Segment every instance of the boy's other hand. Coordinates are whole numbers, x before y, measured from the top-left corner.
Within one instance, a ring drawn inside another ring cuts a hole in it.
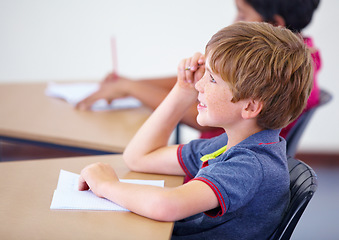
[[[114,170],[109,164],[100,163],[96,163],[88,166],[83,169],[80,174],[78,187],[79,191],[89,190],[89,189],[96,195],[101,198],[105,197],[103,193],[105,192],[104,188],[108,185],[115,184],[113,183],[119,182],[119,180]]]

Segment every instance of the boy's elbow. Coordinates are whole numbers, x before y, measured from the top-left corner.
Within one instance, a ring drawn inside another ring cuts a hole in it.
[[[178,220],[173,216],[173,212],[160,210],[156,210],[154,214],[152,215],[151,219],[158,220],[156,221],[168,222],[172,222]]]
[[[136,157],[132,157],[134,156],[128,153],[129,152],[124,151],[123,156],[124,161],[128,168],[133,171],[138,171],[135,168],[136,164],[136,160],[135,162]]]
[[[143,161],[142,160],[142,156],[138,156],[132,153],[126,152],[126,150],[123,154],[123,158],[126,165],[131,171],[139,172],[143,172],[142,165]]]

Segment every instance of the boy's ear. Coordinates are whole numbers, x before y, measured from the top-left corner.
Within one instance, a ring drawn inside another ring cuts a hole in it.
[[[245,119],[249,119],[257,117],[258,115],[261,111],[263,107],[263,102],[257,100],[249,99],[245,104],[242,113],[242,117]]]
[[[273,24],[275,26],[279,26],[286,27],[286,23],[284,19],[281,15],[275,14],[273,17],[273,22],[270,24]]]

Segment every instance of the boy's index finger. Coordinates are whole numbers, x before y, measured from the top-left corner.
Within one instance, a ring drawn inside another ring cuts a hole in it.
[[[193,55],[190,66],[190,70],[192,71],[196,71],[199,67],[199,62],[201,58],[201,54],[199,53],[197,53]]]

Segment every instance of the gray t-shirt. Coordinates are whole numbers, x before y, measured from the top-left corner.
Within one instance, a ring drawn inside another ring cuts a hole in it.
[[[216,157],[202,162],[201,157],[210,154],[227,145],[228,138],[226,133],[211,139],[203,139],[195,140],[178,148],[178,160],[186,174],[192,180],[202,181],[210,186],[218,198],[220,207],[207,212],[195,215],[176,222],[173,231],[172,239],[254,239],[266,239],[272,234],[279,223],[289,202],[289,174],[287,164],[285,140],[279,136],[279,130],[264,130],[249,137],[230,149]]]

